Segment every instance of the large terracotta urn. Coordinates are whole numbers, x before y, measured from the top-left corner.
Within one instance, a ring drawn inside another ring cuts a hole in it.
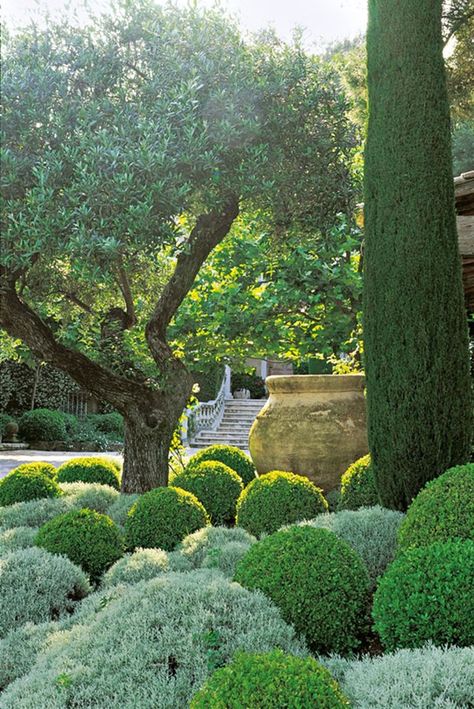
[[[249,444],[251,456],[259,473],[275,470],[289,471],[307,476],[326,492],[338,486],[342,474],[351,463],[368,452],[363,375],[309,375],[269,376],[266,381],[269,397],[266,404],[257,416],[250,431]]]

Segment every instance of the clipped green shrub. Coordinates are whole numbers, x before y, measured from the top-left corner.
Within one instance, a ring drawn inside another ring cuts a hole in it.
[[[81,509],[68,512],[53,519],[41,527],[36,538],[36,544],[52,553],[66,555],[72,562],[81,566],[90,576],[95,583],[109,567],[123,555],[123,538],[118,528],[112,520],[105,515],[86,509]]]
[[[8,414],[4,412],[0,412],[0,439],[5,434],[6,430],[6,425],[14,421],[14,418]]]
[[[8,506],[20,502],[24,502],[44,498],[52,498],[60,496],[62,493],[57,483],[49,477],[41,472],[31,471],[24,472],[13,470],[4,477],[0,482],[0,506]]]
[[[351,465],[344,473],[341,478],[341,483],[340,496],[338,504],[338,509],[356,510],[362,507],[369,507],[379,505],[379,498],[376,486],[370,455],[369,454],[360,458]]]
[[[402,513],[376,506],[354,510],[345,510],[334,513],[317,515],[313,520],[302,522],[301,524],[330,530],[343,539],[359,554],[366,566],[373,586],[395,556],[397,541],[397,532],[404,517]]]
[[[277,609],[262,594],[250,592],[210,570],[165,574],[150,581],[119,589],[117,595],[104,604],[105,595],[101,597],[102,610],[88,616],[87,623],[73,625],[70,630],[56,635],[28,673],[9,686],[2,695],[2,709],[25,709],[29,707],[105,707],[109,709],[157,707],[187,707],[191,698],[215,669],[228,663],[237,651],[264,653],[276,648],[298,655],[304,653],[304,649],[295,639],[294,630],[283,621]]]
[[[0,555],[4,555],[7,552],[34,546],[36,534],[39,528],[22,526],[8,529],[0,528]]]
[[[86,419],[99,431],[105,434],[113,435],[119,440],[123,439],[124,435],[124,423],[123,416],[117,412],[110,412],[112,413],[100,414],[89,414]]]
[[[196,465],[191,466],[174,477],[172,482],[173,486],[186,490],[194,494],[203,505],[210,516],[211,523],[215,525],[230,524],[235,521],[236,507],[237,501],[243,489],[243,484],[241,479],[235,471],[225,464],[217,461],[206,461]]]
[[[118,490],[120,489],[120,476],[116,465],[107,458],[101,457],[78,457],[70,460],[60,466],[57,471],[57,481],[61,483],[79,482],[92,483],[97,483],[111,486]]]
[[[127,546],[131,549],[138,547],[157,547],[170,552],[184,537],[209,523],[209,517],[204,507],[194,495],[182,489],[173,487],[154,489],[142,495],[135,503],[130,511],[125,525]]]
[[[318,529],[307,526],[294,526],[270,535],[252,546],[238,565],[234,579],[247,588],[261,590],[279,607],[285,620],[293,624],[297,632],[305,636],[310,648],[321,653],[350,651],[356,649],[366,628],[366,611],[368,599],[369,581],[368,574],[358,554],[344,541],[326,529]]]
[[[49,637],[57,628],[57,622],[48,622],[37,624],[28,622],[8,632],[4,639],[0,639],[0,692],[16,679],[29,672],[35,662],[38,655],[45,647]]]
[[[320,658],[320,660],[338,680],[352,706],[361,709],[467,709],[472,707],[474,680],[474,647],[465,648],[451,647],[439,648],[432,645],[427,645],[419,649],[402,649],[397,652],[374,657],[367,655],[358,660],[344,659],[338,657]]]
[[[20,472],[31,472],[29,471],[39,472],[53,479],[55,478],[56,474],[56,467],[50,463],[41,461],[26,463],[16,466],[15,471]]]
[[[21,502],[5,507],[0,507],[0,527],[9,528],[24,526],[31,527],[39,527],[53,518],[70,510],[72,506],[72,501],[64,495],[57,498],[46,498],[34,500],[26,502]]]
[[[264,533],[271,533],[278,530],[281,526],[302,520],[314,518],[318,514],[327,511],[328,505],[321,491],[306,477],[283,471],[272,471],[261,476],[250,483],[244,490],[239,498],[237,505],[237,525],[242,527],[255,536],[259,536]]]
[[[19,418],[19,433],[22,438],[27,441],[62,441],[66,440],[66,427],[64,417],[61,412],[43,408],[26,412]]]
[[[89,582],[84,572],[67,558],[50,554],[42,549],[31,547],[6,554],[0,560],[0,636],[5,635],[8,631],[29,621],[39,623],[58,618],[73,611],[76,603],[90,592]]]
[[[135,493],[121,493],[112,504],[109,508],[107,512],[108,515],[119,527],[124,528],[127,520],[128,514],[130,510],[138,499],[139,499],[140,495]]]
[[[217,670],[207,681],[204,686],[192,699],[189,709],[226,709],[230,707],[250,707],[254,709],[298,709],[306,708],[321,709],[342,709],[350,704],[328,671],[311,657],[303,658],[290,655],[278,649],[265,654],[236,653],[231,663],[225,667]]]
[[[76,482],[74,483],[61,483],[60,487],[64,494],[70,499],[71,503],[77,509],[86,508],[102,513],[107,513],[112,504],[118,499],[119,493],[115,488],[105,484],[93,483]]]
[[[474,644],[474,596],[473,591],[474,569],[474,541],[436,542],[428,546],[410,548],[394,561],[380,580],[375,594],[372,613],[375,628],[387,650],[419,647],[429,640],[437,645],[452,644],[463,646]]]
[[[469,539],[474,540],[474,463],[464,465],[451,468],[434,480],[428,483],[423,490],[419,492],[408,509],[406,517],[400,528],[398,540],[401,549],[405,549],[411,546],[423,546],[436,541],[446,541],[454,539]]]
[[[256,468],[250,458],[241,450],[235,446],[220,444],[216,444],[208,447],[195,453],[189,460],[187,468],[200,464],[206,461],[217,461],[226,464],[236,472],[241,477],[244,487],[257,477]]]
[[[149,580],[157,576],[170,570],[170,566],[167,552],[160,549],[146,549],[138,548],[135,552],[126,555],[113,564],[105,574],[102,580],[102,586],[105,588],[121,584],[133,584],[143,580]]]

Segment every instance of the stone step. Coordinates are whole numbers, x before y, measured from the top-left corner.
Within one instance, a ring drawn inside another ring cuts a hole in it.
[[[240,441],[242,442],[234,442],[227,444],[241,449],[246,452],[248,452],[248,442]],[[206,448],[213,443],[194,441],[191,447],[198,449],[202,449]]]

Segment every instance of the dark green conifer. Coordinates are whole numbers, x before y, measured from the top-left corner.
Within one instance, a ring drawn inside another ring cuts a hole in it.
[[[466,312],[463,297],[460,256],[458,250],[451,165],[450,120],[442,53],[441,0],[369,0],[368,55],[369,123],[365,162],[365,211],[366,243],[364,272],[364,330],[367,382],[369,444],[380,498],[386,506],[403,510],[426,482],[452,466],[469,461],[472,420]]]

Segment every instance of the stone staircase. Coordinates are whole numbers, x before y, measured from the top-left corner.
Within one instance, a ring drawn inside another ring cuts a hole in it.
[[[265,403],[266,399],[256,400],[252,400],[226,399],[224,410],[221,421],[216,430],[201,430],[190,443],[191,447],[196,448],[203,448],[216,443],[232,445],[240,448],[244,450],[248,450],[248,437],[251,426],[255,418]]]

